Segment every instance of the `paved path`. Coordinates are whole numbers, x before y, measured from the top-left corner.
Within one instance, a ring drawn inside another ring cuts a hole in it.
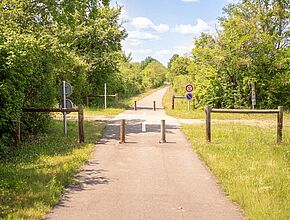
[[[96,146],[91,160],[84,166],[82,171],[77,176],[80,183],[76,186],[71,186],[65,194],[62,200],[47,217],[47,219],[57,219],[130,220],[157,220],[186,219],[190,220],[201,219],[217,219],[226,220],[243,219],[242,215],[235,206],[231,203],[217,184],[214,177],[199,159],[179,129],[179,122],[175,119],[165,115],[164,110],[159,109],[155,112],[147,108],[152,106],[152,101],[156,100],[157,107],[161,109],[161,101],[166,89],[166,87],[138,102],[138,106],[145,107],[135,112],[131,110],[127,110],[111,120],[101,140]],[[127,119],[127,144],[119,144],[119,129],[118,125],[120,119]],[[165,119],[167,126],[167,143],[159,144],[160,136],[160,119]],[[141,122],[146,123],[146,132],[141,132]]]

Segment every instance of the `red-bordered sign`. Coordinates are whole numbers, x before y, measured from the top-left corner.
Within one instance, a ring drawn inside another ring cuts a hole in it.
[[[187,92],[192,92],[193,90],[193,85],[191,84],[187,84],[185,88]]]

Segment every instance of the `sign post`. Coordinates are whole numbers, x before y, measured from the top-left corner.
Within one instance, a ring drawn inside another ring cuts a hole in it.
[[[105,101],[104,99],[105,103],[105,110],[107,107],[107,86],[105,82],[104,87],[104,97]]]
[[[186,94],[186,98],[188,101],[188,103],[187,110],[190,111],[190,101],[192,100],[193,96],[191,92],[193,91],[193,85],[191,84],[187,84],[185,87],[185,89],[187,93]]]
[[[251,86],[251,90],[252,90],[251,94],[252,108],[253,110],[255,108],[256,102],[256,96],[255,87],[255,83],[252,83]]]
[[[66,83],[67,82],[63,81],[63,108],[66,109]],[[64,133],[66,137],[67,135],[67,123],[66,112],[64,112],[63,115],[64,129]]]
[[[68,108],[73,108],[71,100],[67,99],[72,93],[73,88],[70,84],[65,81],[63,81],[61,85],[59,85],[58,91],[59,89],[59,94],[62,98],[61,102],[60,103],[61,108],[65,109]],[[67,136],[67,114],[65,111],[63,114],[64,132],[65,136]]]

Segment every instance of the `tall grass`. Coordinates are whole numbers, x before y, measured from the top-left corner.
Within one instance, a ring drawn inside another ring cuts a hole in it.
[[[246,218],[251,219],[259,219],[263,220],[270,219],[290,219],[290,174],[289,170],[290,164],[290,127],[285,125],[283,144],[279,145],[276,144],[276,126],[264,128],[249,126],[238,124],[228,124],[221,123],[212,125],[212,144],[207,144],[205,140],[205,125],[188,125],[181,127],[193,147],[218,179],[218,181],[232,200],[238,204],[245,212]]]
[[[65,186],[72,182],[73,177],[78,168],[88,159],[93,148],[93,144],[101,137],[102,132],[105,127],[105,123],[85,122],[85,127],[86,143],[82,144],[78,144],[77,133],[77,122],[68,122],[68,137],[63,137],[62,122],[54,120],[48,133],[34,139],[27,143],[23,143],[16,151],[12,160],[0,163],[0,218],[15,219],[43,219],[46,212],[48,212],[60,198]]]

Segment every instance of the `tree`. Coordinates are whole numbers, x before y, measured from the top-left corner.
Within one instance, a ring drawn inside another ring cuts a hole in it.
[[[144,59],[146,60],[141,61],[141,69],[144,70],[148,64],[152,62],[153,61],[155,61],[159,62],[157,60],[149,56]]]
[[[167,67],[170,71],[171,70],[171,66],[174,60],[178,58],[180,56],[177,54],[173,54],[168,63]]]

